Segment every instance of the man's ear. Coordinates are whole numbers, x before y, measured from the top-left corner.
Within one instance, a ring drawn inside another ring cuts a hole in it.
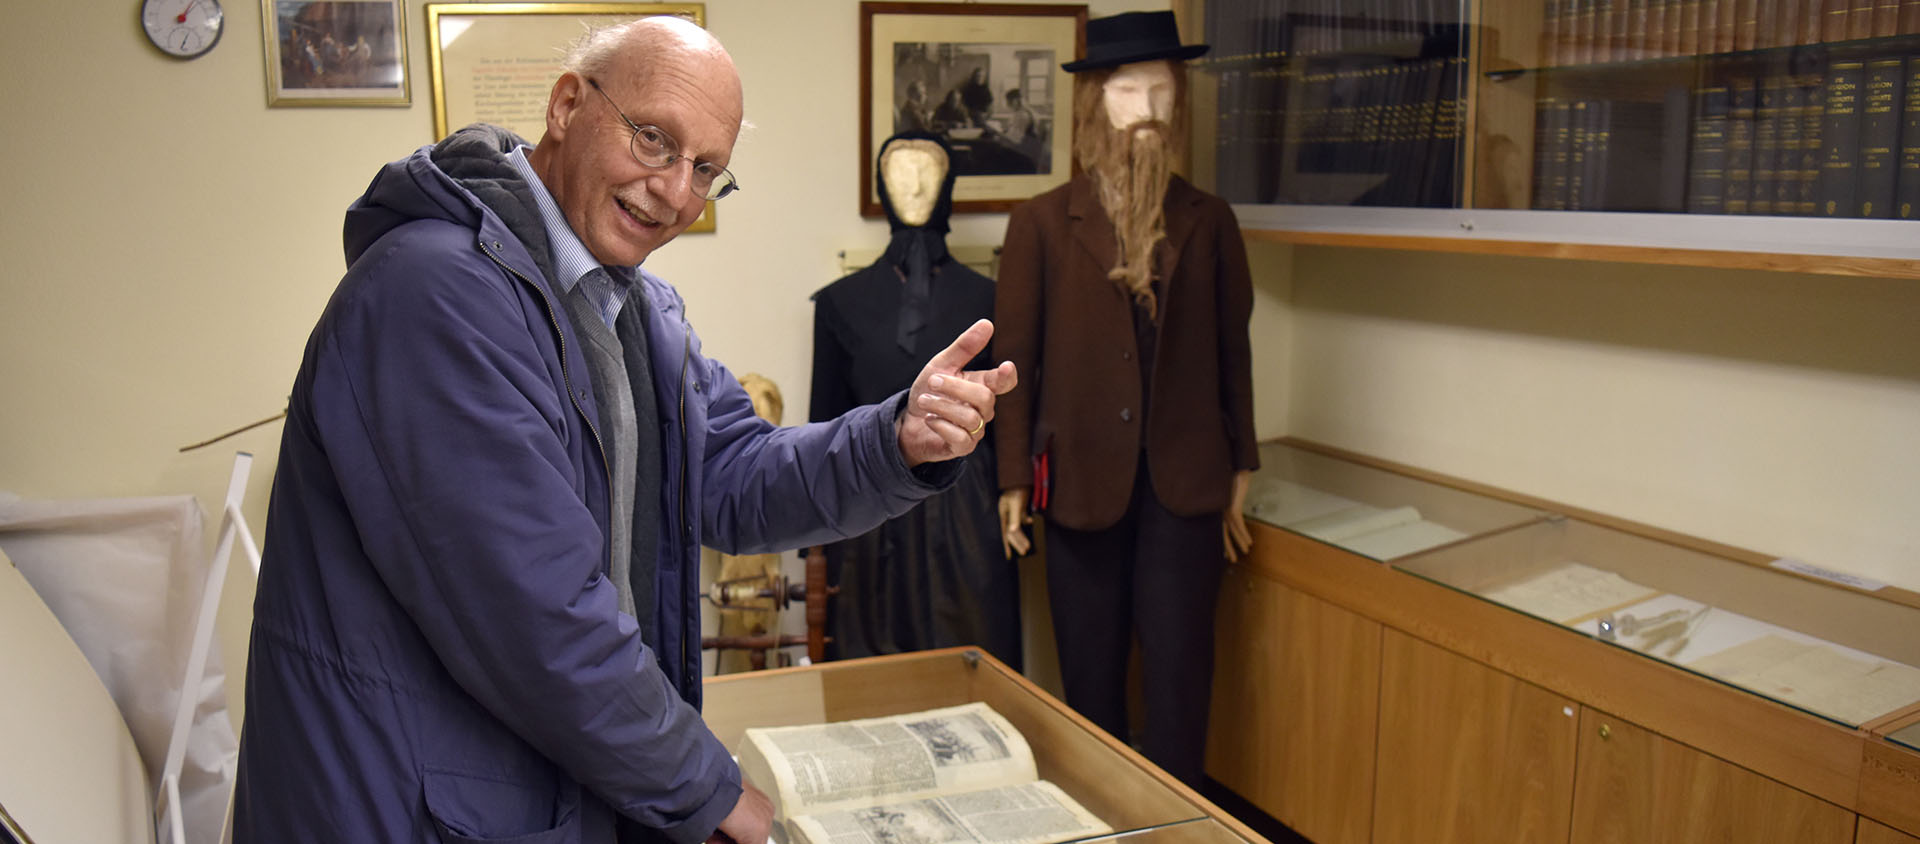
[[[569,72],[561,75],[556,81],[549,98],[546,113],[546,136],[556,141],[564,141],[566,131],[575,115],[584,104],[587,85],[583,77],[576,73]]]

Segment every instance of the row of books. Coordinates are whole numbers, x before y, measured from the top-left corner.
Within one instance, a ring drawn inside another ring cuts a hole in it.
[[[1204,11],[1204,36],[1211,49],[1204,63],[1217,68],[1270,63],[1285,58],[1355,52],[1379,52],[1383,45],[1419,44],[1443,28],[1459,33],[1466,5],[1458,0],[1209,0]]]
[[[1551,210],[1681,211],[1713,214],[1920,219],[1920,56],[1864,59],[1836,58],[1821,72],[1715,76],[1677,99],[1655,102],[1547,97],[1537,103],[1532,208]],[[1611,162],[1630,163],[1617,174]]]
[[[1553,67],[1788,47],[1920,33],[1920,0],[1546,0],[1541,40],[1543,65]]]
[[[1466,122],[1462,89],[1464,58],[1444,55],[1406,60],[1352,54],[1320,57],[1272,69],[1222,73],[1216,164],[1218,193],[1235,202],[1441,207],[1458,205],[1457,161]]]

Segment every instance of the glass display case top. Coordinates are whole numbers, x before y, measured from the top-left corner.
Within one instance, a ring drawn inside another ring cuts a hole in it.
[[[1524,524],[1545,516],[1539,511],[1323,454],[1288,443],[1272,442],[1261,445],[1261,469],[1252,476],[1245,512],[1251,518],[1375,560],[1392,560],[1492,531]]]
[[[1920,610],[1850,589],[1564,517],[1400,562],[1396,568],[1721,682],[1736,686],[1848,726],[1857,726],[1920,701],[1920,639],[1911,634],[1920,627]]]
[[[1895,742],[1920,751],[1920,721],[1903,728],[1889,733],[1887,737]]]

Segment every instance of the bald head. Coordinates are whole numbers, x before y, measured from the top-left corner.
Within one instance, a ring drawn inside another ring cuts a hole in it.
[[[736,124],[743,110],[741,87],[737,71],[724,46],[707,30],[687,19],[671,15],[658,15],[591,30],[574,43],[562,61],[562,70],[597,79],[616,78],[642,86],[651,82],[655,74],[667,73],[707,86],[723,106],[730,106]]]
[[[738,74],[727,51],[705,30],[685,19],[660,15],[589,32],[570,48],[548,102],[546,133],[528,159],[579,238],[602,264],[634,266],[687,228],[702,213],[712,172],[728,167],[742,124],[742,93]],[[632,146],[639,130],[671,156],[643,162]],[[696,170],[702,174],[701,188],[693,186]]]

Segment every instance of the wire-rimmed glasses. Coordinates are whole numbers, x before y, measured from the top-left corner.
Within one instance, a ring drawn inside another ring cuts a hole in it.
[[[678,144],[667,132],[652,124],[639,124],[628,118],[593,78],[586,78],[586,82],[612,106],[621,119],[632,132],[629,149],[636,161],[649,168],[663,169],[686,157],[680,154]],[[730,171],[720,165],[688,158],[692,163],[692,174],[689,184],[694,193],[709,201],[720,199],[741,188],[738,181]]]

